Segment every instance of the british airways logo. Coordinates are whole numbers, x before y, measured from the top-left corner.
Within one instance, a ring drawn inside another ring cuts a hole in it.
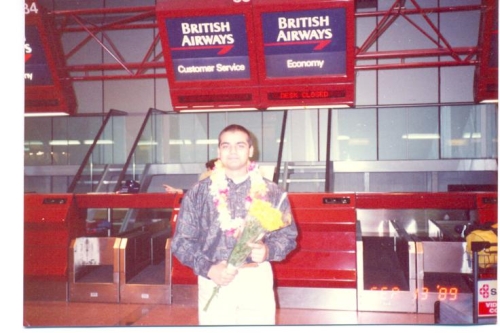
[[[194,49],[207,49],[211,48],[220,49],[217,54],[222,55],[227,53],[234,47],[235,39],[231,31],[231,26],[230,22],[206,22],[204,23],[181,23],[182,38],[181,47],[179,48],[172,48],[172,50],[187,49],[185,48]]]
[[[315,44],[314,50],[321,50],[330,43],[333,37],[333,33],[330,24],[330,18],[327,14],[323,16],[303,17],[290,18],[292,17],[278,17],[277,22],[279,31],[278,32],[275,45],[283,45],[284,43],[297,44]],[[269,43],[265,45],[267,46],[274,45]]]
[[[32,58],[33,54],[33,49],[29,43],[28,43],[25,38],[25,44],[24,48],[25,52],[25,64]],[[33,72],[26,72],[25,70],[24,76],[25,80],[32,81],[34,76]]]
[[[33,52],[32,48],[29,43],[28,44],[25,40],[25,47],[24,45],[25,55],[25,64],[32,56],[32,52]]]

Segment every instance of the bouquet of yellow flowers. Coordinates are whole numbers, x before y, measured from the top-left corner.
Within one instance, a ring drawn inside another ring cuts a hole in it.
[[[244,227],[228,259],[228,269],[236,269],[240,267],[244,264],[252,249],[247,245],[250,243],[256,242],[264,236],[266,232],[269,232],[277,230],[285,226],[286,224],[279,209],[272,207],[271,203],[260,199],[253,199],[248,211],[247,217],[245,219]],[[217,294],[221,286],[217,285],[214,289],[213,293],[204,308],[206,312],[212,300]],[[280,205],[283,200],[284,198],[281,199]]]

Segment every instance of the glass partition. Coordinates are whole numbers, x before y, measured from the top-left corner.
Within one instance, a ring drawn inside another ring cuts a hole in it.
[[[113,179],[118,175],[120,170],[119,166],[126,161],[119,156],[125,156],[124,151],[125,147],[124,142],[125,123],[126,117],[122,117],[127,113],[117,110],[111,110],[108,114],[97,133],[94,140],[84,140],[84,143],[89,145],[88,150],[80,166],[67,191],[69,193],[111,192]]]
[[[332,138],[331,153],[334,161],[363,161],[376,160],[377,156],[377,124],[376,109],[347,109],[345,110],[332,110],[333,113],[331,126],[332,130]]]
[[[380,109],[378,117],[379,135],[379,160],[426,160],[439,158],[439,126],[438,107],[420,107],[416,108],[396,108]]]
[[[164,132],[168,144],[164,148],[164,163],[206,163],[208,150],[214,143],[208,135],[208,114],[204,113],[189,113],[187,114],[169,114],[163,118],[168,119],[168,124],[165,125]]]
[[[498,156],[497,147],[498,142],[497,123],[497,113],[493,105],[468,105],[464,106],[443,107],[441,111],[441,126],[442,138],[441,142],[442,158],[495,158]]]
[[[165,159],[163,153],[165,151],[164,146],[168,143],[164,138],[164,121],[168,119],[162,116],[168,113],[166,112],[154,109],[150,109],[146,115],[122,169],[113,185],[114,185],[114,192],[119,191],[125,180],[140,182],[146,166],[153,164],[158,164],[165,163]]]

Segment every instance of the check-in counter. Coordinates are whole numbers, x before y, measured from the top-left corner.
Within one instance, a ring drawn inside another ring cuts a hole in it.
[[[69,256],[69,301],[78,302],[104,302],[119,303],[119,248],[121,239],[117,237],[79,237],[71,241]]]
[[[41,194],[29,193],[24,195],[24,237],[23,241],[24,247],[24,299],[66,301],[68,297],[68,288],[67,284],[68,274],[68,247],[71,240],[84,234],[84,225],[81,219],[80,212],[76,207],[73,195],[69,194]]]
[[[463,233],[466,227],[472,221],[462,220],[435,220],[431,219],[427,221],[413,222],[403,226],[410,234],[416,243],[417,251],[416,265],[418,273],[417,285],[418,295],[417,313],[433,313],[435,301],[439,301],[443,303],[455,303],[470,300],[472,296],[470,281],[472,271],[470,262],[466,252],[466,242]]]
[[[158,225],[120,235],[121,239],[119,254],[120,259],[120,303],[167,304],[171,304],[172,300],[171,281],[171,229]]]
[[[494,223],[498,221],[498,196],[497,192],[483,192],[481,193],[477,193],[477,206],[478,222],[481,224],[492,222]]]
[[[351,193],[288,193],[293,215],[298,229],[297,248],[289,254],[285,261],[273,263],[280,306],[288,308],[300,307],[305,308],[344,310],[356,310],[356,242],[355,195]]]
[[[416,308],[415,292],[416,294],[415,244],[405,231],[400,229],[395,221],[389,220],[378,221],[362,218],[358,225],[357,244],[357,268],[358,278],[357,283],[358,311],[415,312]]]
[[[357,193],[357,217],[360,224],[358,239],[358,310],[365,311],[421,312],[428,313],[433,311],[433,304],[436,297],[467,297],[467,292],[459,295],[454,285],[446,285],[449,279],[448,271],[461,274],[466,272],[463,259],[464,247],[460,241],[457,242],[455,228],[471,223],[476,219],[476,194],[454,192],[452,193]],[[438,225],[432,221],[447,221]]]
[[[100,210],[105,210],[103,216],[111,225],[108,236],[90,237],[74,240],[72,248],[73,255],[70,262],[70,301],[80,301],[171,304],[171,269],[170,244],[168,240],[171,236],[170,221],[175,195],[164,193],[124,194],[108,194],[97,193],[93,194],[75,194],[78,208],[86,212]],[[83,253],[91,256],[82,260]]]
[[[280,308],[298,307],[343,310],[378,311],[432,312],[431,304],[435,298],[467,296],[468,292],[446,284],[454,277],[469,275],[463,255],[463,241],[461,233],[464,224],[496,221],[497,201],[496,193],[449,192],[445,193],[289,193],[292,210],[299,231],[297,248],[282,262],[273,263]],[[179,263],[170,253],[170,244],[164,230],[158,233],[133,233],[149,226],[170,224],[170,231],[173,236],[183,194],[151,193],[127,194],[29,194],[25,194],[24,263],[25,283],[32,276],[40,276],[40,283],[25,284],[25,294],[42,294],[43,290],[54,290],[43,284],[55,277],[64,282],[57,300],[145,303],[171,302],[170,287],[175,284],[188,288],[196,287],[196,277],[190,268]],[[93,216],[104,219],[113,226],[104,235],[87,234],[85,227],[89,209],[102,210],[104,214]],[[395,267],[404,267],[394,277],[403,276],[404,284],[376,281],[378,274],[371,270],[382,267],[394,273]],[[382,252],[396,249],[394,264],[381,265]],[[128,218],[128,229],[122,230],[124,217]],[[40,286],[33,293],[33,286]],[[447,259],[451,255],[458,259]]]

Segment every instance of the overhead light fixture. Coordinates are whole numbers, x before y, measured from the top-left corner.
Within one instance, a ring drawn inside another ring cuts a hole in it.
[[[38,117],[63,116],[69,116],[69,113],[61,112],[37,112],[35,113],[25,113],[24,116],[27,117]]]
[[[196,144],[199,145],[218,145],[218,140],[216,139],[198,139],[200,140],[196,140]]]
[[[108,140],[97,140],[96,144],[101,145],[107,145],[115,143],[111,140],[107,139]],[[84,140],[84,144],[86,145],[90,145],[93,144],[94,140]]]
[[[26,141],[25,140],[24,145],[29,146],[27,145],[32,146],[37,146],[45,144],[41,141]]]
[[[177,139],[172,139],[170,140],[169,141],[169,145],[191,145],[192,143],[192,141],[190,140],[184,140],[180,139],[176,140]]]
[[[433,140],[438,139],[440,138],[439,134],[427,133],[409,133],[411,134],[406,134],[402,136],[402,139],[415,140]]]
[[[467,132],[463,134],[462,138],[465,139],[480,139],[481,137],[481,133],[475,132],[471,133]]]
[[[155,141],[139,141],[137,145],[140,146],[152,146],[157,145],[159,144]]]
[[[54,146],[64,146],[75,145],[79,145],[81,144],[79,140],[51,140],[49,143],[49,145]]]
[[[208,106],[204,106],[199,108],[198,107],[194,108],[187,108],[180,110],[179,111],[183,113],[188,113],[209,112],[217,112],[236,111],[256,111],[259,109],[255,108],[250,108],[230,107],[219,106],[218,108]]]
[[[498,104],[498,99],[486,99],[488,100],[483,100],[478,103],[485,104]]]

